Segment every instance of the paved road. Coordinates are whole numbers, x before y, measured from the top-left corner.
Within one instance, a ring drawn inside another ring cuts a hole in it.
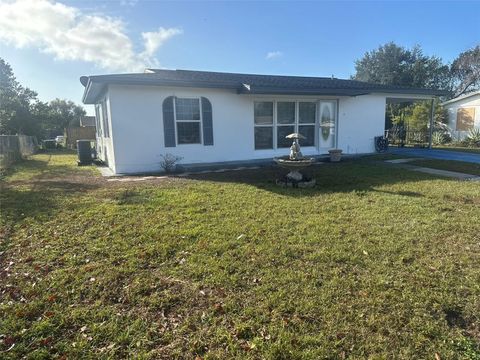
[[[389,153],[400,155],[408,157],[418,157],[434,159],[449,160],[468,162],[480,164],[480,154],[452,151],[445,150],[427,149],[403,148],[390,148]]]

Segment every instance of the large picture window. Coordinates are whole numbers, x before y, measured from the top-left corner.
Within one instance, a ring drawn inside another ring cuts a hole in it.
[[[255,145],[255,149],[273,149],[273,102],[269,101],[263,102],[254,102],[254,119],[255,127],[254,131]]]
[[[298,105],[299,107],[298,132],[303,135],[307,139],[301,139],[300,144],[304,146],[314,146],[315,142],[315,133],[316,111],[316,103],[312,102],[299,102]]]
[[[290,147],[293,142],[289,139],[284,138],[290,134],[295,132],[296,102],[277,102],[277,148],[283,148]]]
[[[200,103],[199,99],[193,98],[175,98],[175,117],[177,133],[177,140],[178,144],[201,144],[201,116]]]
[[[317,105],[316,102],[302,101],[263,101],[254,103],[255,135],[255,149],[263,149],[286,148],[290,147],[292,143],[291,139],[286,139],[286,136],[292,133],[297,132],[306,137],[306,139],[301,139],[299,143],[303,146],[315,146],[315,134],[316,112]]]

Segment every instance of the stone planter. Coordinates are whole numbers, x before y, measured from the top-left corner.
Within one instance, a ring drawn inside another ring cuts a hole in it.
[[[333,162],[339,162],[341,159],[342,150],[340,149],[330,149],[329,151],[330,157],[330,161]]]

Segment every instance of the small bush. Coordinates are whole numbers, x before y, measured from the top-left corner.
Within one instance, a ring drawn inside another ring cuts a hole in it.
[[[168,153],[164,154],[166,155],[160,155],[161,158],[160,165],[164,170],[166,173],[170,173],[174,171],[176,167],[177,163],[183,159],[183,157],[178,156]]]

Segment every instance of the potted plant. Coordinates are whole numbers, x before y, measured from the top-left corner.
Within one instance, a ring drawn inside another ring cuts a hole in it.
[[[328,151],[330,155],[330,161],[333,162],[339,162],[341,159],[342,149],[331,149]]]

